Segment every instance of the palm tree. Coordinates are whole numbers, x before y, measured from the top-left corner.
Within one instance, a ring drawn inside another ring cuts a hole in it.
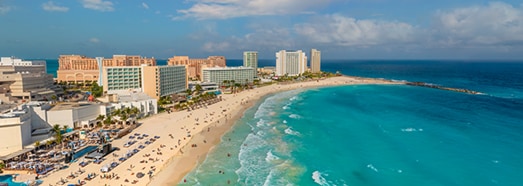
[[[100,115],[102,114],[98,115],[96,119],[97,121],[97,126],[100,127],[104,119],[105,119],[105,115]]]
[[[234,84],[235,90],[237,93],[237,89],[242,86],[241,85],[240,83],[236,83]]]
[[[229,80],[224,80],[223,83],[223,85],[227,87],[228,83],[229,85]]]
[[[192,91],[191,89],[186,89],[185,92],[188,96],[191,96],[193,92]]]
[[[112,123],[112,117],[111,116],[107,116],[103,122],[104,124],[108,125]]]
[[[40,141],[36,141],[34,145],[36,150],[37,148],[38,150],[38,148],[40,145]]]
[[[122,125],[125,124],[127,119],[128,119],[128,115],[126,113],[122,113],[120,116],[120,119],[122,123]]]
[[[202,94],[200,93],[204,90],[203,89],[200,84],[196,84],[195,87],[195,91],[196,89],[197,94]]]
[[[121,109],[117,109],[113,111],[112,116],[116,116],[120,114],[122,112]]]
[[[50,140],[46,142],[46,148],[48,148],[51,144],[52,146],[53,141]]]
[[[57,144],[61,144],[62,140],[62,135],[60,127],[60,125],[56,124],[53,126],[53,130],[55,133],[55,139],[57,143]]]
[[[127,107],[123,109],[123,113],[128,114],[132,113],[131,112],[131,108]]]
[[[140,110],[136,107],[133,106],[131,109],[131,114],[134,114],[135,115],[140,113]]]

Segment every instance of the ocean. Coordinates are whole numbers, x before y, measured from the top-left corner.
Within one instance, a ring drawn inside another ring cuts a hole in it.
[[[523,143],[523,63],[442,61],[328,61],[323,64],[324,69],[339,71],[347,75],[352,75],[412,81],[422,81],[440,85],[482,91],[484,95],[472,95],[434,89],[401,85],[363,85],[294,90],[266,96],[256,105],[247,111],[200,165],[186,176],[180,185],[370,185],[523,185]]]
[[[472,95],[435,89],[402,85],[361,85],[294,90],[270,95],[263,98],[254,106],[246,111],[229,132],[222,137],[222,142],[211,151],[203,162],[185,176],[180,185],[376,185],[523,185],[523,142],[523,66],[523,62],[469,61],[421,61],[411,60],[369,61],[323,60],[322,70],[349,75],[411,81],[420,81],[449,87],[464,88],[485,93],[480,95]],[[274,66],[274,60],[260,60],[260,66]],[[241,66],[241,60],[227,60],[229,66]],[[50,63],[47,68],[52,71]]]

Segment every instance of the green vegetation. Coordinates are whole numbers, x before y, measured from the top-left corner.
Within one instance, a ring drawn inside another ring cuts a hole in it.
[[[36,150],[37,149],[38,149],[41,144],[40,145],[41,142],[40,141],[36,141],[34,145]]]
[[[95,97],[99,97],[103,95],[103,87],[98,85],[96,82],[93,82],[90,87],[90,90],[93,96]]]
[[[165,105],[170,104],[172,104],[171,96],[162,96],[164,97],[159,97],[161,98],[157,101],[158,111],[158,112],[162,112],[165,111]],[[188,89],[185,91],[188,93],[193,93]]]
[[[56,124],[53,126],[53,130],[55,134],[55,141],[57,144],[61,144],[63,139],[62,139],[63,137],[61,131],[60,125]]]

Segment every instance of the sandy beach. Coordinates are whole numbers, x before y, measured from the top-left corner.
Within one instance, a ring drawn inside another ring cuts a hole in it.
[[[145,142],[148,138],[141,140],[129,147],[122,146],[128,141],[128,135],[112,142],[113,146],[121,149],[112,155],[108,155],[102,164],[89,164],[83,168],[79,166],[79,162],[71,163],[67,169],[61,170],[41,179],[44,185],[55,185],[62,179],[66,179],[68,183],[76,183],[80,180],[84,180],[88,173],[97,173],[96,177],[90,181],[86,181],[86,185],[110,185],[114,186],[125,185],[175,185],[200,162],[204,160],[207,154],[216,144],[220,143],[221,136],[228,131],[238,118],[242,117],[245,110],[252,106],[262,97],[269,94],[294,89],[357,84],[403,84],[386,80],[341,76],[317,81],[313,81],[285,84],[276,84],[243,91],[235,94],[222,94],[223,101],[192,111],[184,111],[169,113],[163,113],[138,121],[142,124],[131,133],[147,134],[161,137],[151,144],[147,145],[133,156],[121,163],[104,176],[100,171],[101,167],[111,162],[116,161],[128,151],[136,148]],[[137,173],[142,173],[146,175],[138,179]],[[65,178],[72,174],[76,174],[75,178]],[[81,169],[83,173],[74,173]]]

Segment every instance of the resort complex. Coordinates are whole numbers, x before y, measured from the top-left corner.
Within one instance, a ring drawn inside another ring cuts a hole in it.
[[[3,139],[0,145],[0,170],[14,180],[47,185],[62,185],[66,184],[87,185],[124,185],[133,184],[144,185],[149,184],[174,154],[182,154],[187,148],[193,136],[217,126],[230,126],[234,121],[227,118],[237,117],[248,107],[247,102],[251,103],[267,93],[296,88],[298,84],[284,88],[272,84],[275,80],[259,75],[258,71],[266,73],[258,64],[258,51],[248,51],[243,53],[243,66],[228,67],[224,57],[212,56],[206,59],[190,59],[186,56],[176,56],[170,59],[167,65],[157,67],[155,58],[143,58],[139,56],[114,55],[112,59],[105,59],[101,57],[91,58],[78,55],[60,55],[59,62],[58,77],[53,81],[52,75],[46,73],[46,61],[25,61],[11,57],[1,57],[0,69],[2,74],[0,128],[0,135]],[[296,77],[307,71],[305,55],[300,51],[295,52],[282,50],[276,63],[278,73]],[[325,84],[315,81],[301,79],[277,80],[306,83],[299,86],[318,86],[342,84],[347,82],[333,81]],[[257,90],[256,95],[248,90],[258,86],[263,87]],[[161,117],[150,117],[161,113]],[[223,130],[217,127],[216,131]],[[15,178],[11,175],[20,175]]]
[[[202,69],[209,67],[225,67],[226,65],[226,60],[224,56],[209,56],[208,58],[204,59],[190,59],[189,56],[175,56],[173,57],[168,59],[168,65],[183,65],[186,67],[187,71],[187,78],[191,80],[195,80],[202,79],[201,74],[202,76]]]

